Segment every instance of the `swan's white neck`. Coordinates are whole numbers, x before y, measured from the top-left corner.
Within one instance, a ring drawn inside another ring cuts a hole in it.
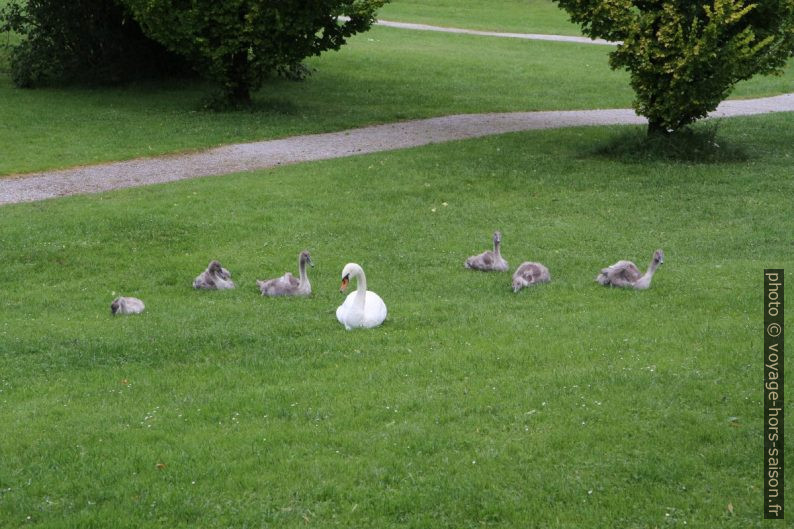
[[[497,257],[501,257],[500,252],[500,241],[496,239],[494,239],[493,248],[494,246],[494,253]]]
[[[353,275],[357,278],[357,300],[363,305],[366,295],[367,287],[366,278],[363,270],[359,267],[355,270]]]

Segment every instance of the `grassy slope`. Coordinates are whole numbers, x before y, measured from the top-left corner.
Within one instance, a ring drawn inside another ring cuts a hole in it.
[[[0,81],[0,142],[5,155],[0,157],[0,174],[182,150],[240,141],[341,129],[378,122],[470,112],[627,106],[632,99],[623,74],[608,71],[605,48],[477,38],[379,28],[356,38],[341,52],[329,53],[311,63],[318,71],[306,82],[275,81],[257,96],[257,112],[216,113],[195,111],[207,88],[199,85],[152,85],[113,89],[46,89],[29,91],[13,89],[8,81]],[[556,80],[560,77],[577,79],[561,90]]]
[[[749,160],[706,165],[604,158],[591,151],[625,129],[597,128],[520,134],[105,194],[2,207],[0,257],[5,269],[0,308],[0,525],[55,527],[331,527],[644,527],[761,528],[760,284],[762,267],[794,268],[790,115],[724,121],[720,141],[745,146]],[[373,331],[347,332],[334,320],[339,270],[350,259],[364,264],[370,288],[386,299],[390,312],[386,325]],[[513,296],[508,276],[465,271],[462,259],[487,247],[492,229],[504,231],[504,253],[513,266],[531,257],[549,265],[554,283]],[[600,267],[626,257],[643,265],[660,245],[668,257],[649,292],[604,290],[591,281]],[[304,300],[267,300],[257,295],[253,280],[294,269],[298,250],[312,250],[314,297]],[[213,256],[231,269],[241,288],[225,293],[194,293],[189,282]],[[117,292],[143,297],[149,309],[141,317],[113,318],[108,303]]]
[[[435,0],[431,2],[424,0],[392,0],[380,11],[379,16],[387,19],[465,27],[475,29],[487,29],[491,30],[579,35],[576,25],[569,22],[565,13],[548,0]],[[7,4],[9,0],[0,0],[0,7]]]
[[[607,59],[608,48],[574,44],[521,41],[377,28],[352,40],[342,51],[327,54],[310,62],[317,72],[305,83],[273,82],[259,93],[255,112],[212,113],[195,110],[207,89],[201,85],[161,84],[109,89],[86,89],[80,88],[25,90],[13,89],[7,77],[0,76],[0,175],[135,157],[290,135],[343,129],[371,123],[471,112],[629,107],[632,97],[625,73],[608,70]],[[789,91],[794,83],[794,68],[789,67],[784,78],[757,78],[738,87],[735,97],[751,97]]]
[[[379,11],[379,18],[391,20],[482,30],[569,35],[580,35],[579,27],[570,22],[566,14],[549,0],[437,0],[430,2],[426,0],[392,0]]]

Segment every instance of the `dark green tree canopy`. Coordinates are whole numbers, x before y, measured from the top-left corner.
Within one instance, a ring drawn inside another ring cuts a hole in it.
[[[265,77],[281,68],[294,66],[307,57],[341,47],[349,36],[369,28],[374,19],[376,10],[387,0],[223,0],[119,0],[129,8],[147,35],[170,50],[187,58],[203,75],[220,84],[227,100],[245,104],[249,99],[251,91],[260,87]],[[341,22],[339,16],[347,17]]]
[[[21,43],[13,48],[11,55],[12,78],[17,86],[28,87],[54,83],[85,82],[96,84],[120,82],[143,77],[155,77],[189,70],[184,61],[144,35],[139,25],[129,16],[129,12],[112,0],[13,0],[0,10],[0,31],[13,30],[22,37]]]
[[[632,87],[636,93],[635,110],[649,119],[649,132],[678,130],[713,111],[728,95],[735,84],[754,75],[780,72],[794,50],[794,0],[595,0],[555,0],[570,16],[572,21],[579,24],[587,36],[622,42],[609,57],[612,68],[626,68],[630,73]]]

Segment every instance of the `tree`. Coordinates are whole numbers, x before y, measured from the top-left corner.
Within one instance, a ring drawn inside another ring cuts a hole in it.
[[[206,0],[119,0],[129,7],[146,34],[169,49],[187,58],[198,71],[221,86],[221,101],[236,106],[250,102],[251,92],[260,87],[268,75],[279,70],[292,68],[305,58],[328,50],[341,48],[347,37],[369,28],[374,19],[376,9],[384,4],[385,0]],[[340,22],[337,17],[342,15],[349,17]]]
[[[634,109],[649,120],[648,134],[676,131],[713,111],[728,95],[736,83],[758,74],[779,73],[794,50],[794,0],[618,0],[555,0],[570,16],[572,21],[581,25],[585,36],[623,42],[610,55],[610,65],[613,69],[624,68],[630,72],[631,85],[635,92]]]
[[[0,31],[13,30],[21,36],[21,42],[12,48],[11,59],[12,78],[17,86],[26,87],[55,83],[73,82],[112,83],[176,72],[188,72],[182,59],[169,52],[161,45],[144,36],[138,24],[131,19],[128,12],[112,0],[13,0],[0,10]]]

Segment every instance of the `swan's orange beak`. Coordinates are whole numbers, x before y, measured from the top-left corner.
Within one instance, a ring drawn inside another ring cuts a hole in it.
[[[342,282],[340,288],[340,293],[344,293],[347,287],[349,282],[349,278],[348,277],[344,277],[342,280]]]

